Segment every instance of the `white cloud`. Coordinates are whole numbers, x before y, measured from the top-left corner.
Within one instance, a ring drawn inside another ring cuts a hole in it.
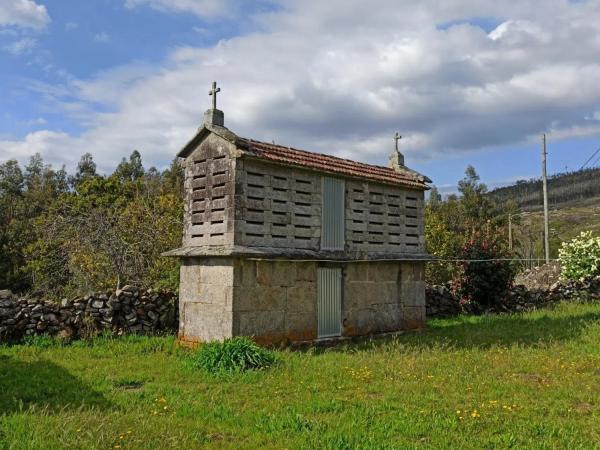
[[[65,30],[67,31],[71,31],[79,28],[79,24],[75,22],[67,22],[65,25]]]
[[[50,17],[45,6],[38,4],[32,0],[0,0],[0,26],[10,25],[35,29],[43,29],[50,21]]]
[[[95,42],[102,43],[106,43],[110,41],[111,37],[108,33],[104,32],[100,32],[100,33],[95,34],[94,39]]]
[[[6,140],[0,141],[0,153],[2,161],[13,158],[24,162],[30,156],[37,152],[43,155],[46,161],[60,165],[64,163],[71,166],[75,164],[79,157],[68,151],[73,144],[78,144],[77,140],[65,133],[45,130],[29,133],[23,140]]]
[[[199,127],[203,112],[209,105],[208,88],[214,79],[223,87],[218,101],[225,114],[226,126],[241,135],[382,164],[393,146],[391,137],[396,130],[405,136],[402,143],[409,164],[416,159],[444,158],[448,154],[521,143],[546,130],[560,137],[599,134],[600,68],[600,0],[581,2],[547,0],[543,9],[536,0],[456,0],[441,3],[435,0],[406,0],[400,8],[394,0],[351,1],[281,0],[280,9],[254,17],[263,30],[224,40],[211,48],[178,47],[161,66],[133,64],[101,73],[92,79],[72,81],[44,92],[85,126],[80,136],[35,132],[20,142],[0,142],[0,150],[11,148],[12,155],[28,155],[37,150],[75,161],[85,151],[93,152],[101,167],[109,168],[134,149],[139,149],[148,164],[165,164]],[[190,9],[205,2],[128,0],[130,8],[145,3],[152,7],[206,14]],[[494,17],[501,24],[490,33],[477,26],[474,17]],[[438,25],[456,22],[448,28]]]
[[[37,45],[38,42],[37,39],[29,37],[24,37],[4,46],[4,50],[15,56],[19,55],[23,55],[30,54]]]
[[[222,16],[230,16],[235,14],[242,2],[241,0],[125,0],[125,6],[128,8],[134,8],[142,6],[148,6],[156,10],[165,12],[186,13],[191,13],[200,17],[211,18]]]

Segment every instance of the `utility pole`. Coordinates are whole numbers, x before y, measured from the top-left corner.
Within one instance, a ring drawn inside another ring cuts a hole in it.
[[[512,226],[512,215],[513,214],[509,213],[508,218],[508,232],[509,246],[509,250],[513,251],[513,245]]]
[[[546,140],[546,136],[544,133],[542,136],[542,171],[543,193],[544,221],[544,240],[545,260],[547,265],[550,259],[549,242],[549,229],[548,206],[547,177],[547,172],[546,161],[547,157]]]

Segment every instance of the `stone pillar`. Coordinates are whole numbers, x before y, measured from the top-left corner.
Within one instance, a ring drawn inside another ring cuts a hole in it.
[[[235,268],[233,258],[183,258],[180,273],[180,315],[179,336],[182,340],[192,342],[204,342],[214,340],[222,340],[233,336],[233,297]]]

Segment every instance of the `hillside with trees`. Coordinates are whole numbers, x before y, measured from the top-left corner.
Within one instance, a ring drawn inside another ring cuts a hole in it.
[[[600,168],[591,168],[578,171],[556,174],[548,178],[548,191],[549,205],[554,206],[569,203],[576,203],[596,197],[600,197]],[[519,180],[513,185],[492,190],[489,195],[497,201],[501,203],[511,200],[515,201],[518,207],[523,210],[533,210],[541,207],[543,201],[542,194],[542,183],[541,179]]]

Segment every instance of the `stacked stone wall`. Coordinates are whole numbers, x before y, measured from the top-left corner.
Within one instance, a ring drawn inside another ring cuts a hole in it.
[[[465,304],[453,293],[450,285],[427,286],[426,293],[426,312],[428,318],[448,317],[460,314],[506,313],[522,312],[550,306],[559,302],[568,301],[600,301],[600,279],[587,281],[559,281],[545,289],[530,289],[523,285],[517,285],[511,288],[501,302],[485,310],[475,304]]]
[[[173,332],[177,327],[177,298],[169,291],[142,290],[128,285],[114,292],[95,293],[72,299],[64,299],[59,303],[33,298],[18,298],[9,291],[0,291],[0,340],[20,339],[25,336],[39,334],[60,335],[66,338],[77,337],[88,337],[105,330],[116,334],[137,333]]]

